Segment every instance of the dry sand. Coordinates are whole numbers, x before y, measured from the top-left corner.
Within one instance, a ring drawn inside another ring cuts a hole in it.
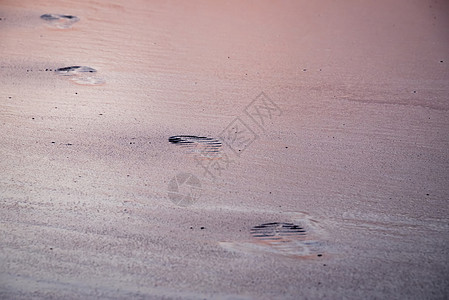
[[[34,1],[1,0],[0,5],[0,208],[0,297],[4,299],[144,299],[447,299],[449,295],[449,117],[449,2],[440,0],[320,1]],[[196,135],[220,140],[219,152],[207,154],[208,144],[198,140],[185,146],[168,142],[169,136]],[[253,232],[277,221],[279,241],[265,240]],[[178,182],[185,206],[175,205],[173,178],[182,179],[183,173],[193,174],[185,184]],[[98,72],[81,72],[80,68],[55,72],[57,67],[86,66]],[[305,233],[279,232],[297,224]],[[44,14],[70,15],[79,18],[50,16],[39,18]]]

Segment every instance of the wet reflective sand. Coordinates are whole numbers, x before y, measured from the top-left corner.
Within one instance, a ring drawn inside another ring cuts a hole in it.
[[[447,186],[449,159],[449,5],[443,1],[391,1],[361,2],[311,1],[257,2],[225,1],[7,1],[0,3],[0,299],[122,299],[126,298],[159,299],[335,299],[348,298],[441,299],[448,296],[449,190]]]

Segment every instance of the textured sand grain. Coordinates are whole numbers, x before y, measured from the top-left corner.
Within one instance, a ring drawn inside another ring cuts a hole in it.
[[[5,1],[0,3],[0,297],[6,299],[130,299],[248,299],[443,299],[449,296],[449,207],[448,203],[449,149],[449,5],[443,1],[244,1],[173,1]],[[219,139],[237,116],[250,127],[256,138],[244,151],[234,153],[225,142],[218,156],[210,158],[167,142],[170,136],[193,135]],[[281,250],[250,235],[252,227],[273,221],[306,225],[308,237],[321,247],[311,255],[289,255],[303,242],[291,241]],[[182,208],[169,201],[168,188],[171,178],[185,171],[200,179],[202,191],[194,205]],[[280,109],[260,127],[244,111],[262,91]],[[44,14],[74,15],[80,19],[69,28],[53,27],[39,17]],[[96,69],[94,77],[59,76],[54,70],[71,66],[84,66]],[[198,163],[223,162],[229,157],[227,166],[212,178]]]

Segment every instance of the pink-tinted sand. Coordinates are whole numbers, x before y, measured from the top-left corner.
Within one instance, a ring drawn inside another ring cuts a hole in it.
[[[344,299],[443,299],[449,297],[449,5],[448,1],[407,0],[351,1],[27,1],[2,0],[0,8],[0,299]],[[279,244],[256,237],[253,226],[274,222],[302,226],[306,237],[284,236]],[[191,135],[215,138],[222,142],[219,152],[209,157],[200,141],[192,149],[167,142],[169,136]],[[192,195],[194,203],[183,207],[172,202],[173,180],[184,173],[192,174],[202,187],[183,185],[181,195]],[[74,15],[80,20],[66,27],[40,19],[43,14]],[[56,68],[85,65],[98,71],[91,74],[57,74]],[[233,133],[247,131],[241,140],[232,140]]]

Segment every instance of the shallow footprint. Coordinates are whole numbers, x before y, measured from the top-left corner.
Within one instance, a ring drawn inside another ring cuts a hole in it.
[[[80,20],[78,17],[71,15],[51,14],[45,14],[40,16],[40,18],[47,22],[47,24],[60,29],[67,29],[72,27],[72,25]]]
[[[96,69],[90,67],[84,66],[72,66],[68,67],[64,67],[55,70],[56,75],[65,76],[71,77],[69,79],[78,84],[85,85],[100,85],[106,82],[102,79],[93,75],[97,72]]]
[[[169,142],[180,146],[187,149],[189,153],[199,154],[200,157],[205,158],[216,158],[220,157],[220,150],[223,144],[217,139],[213,138],[196,136],[188,135],[181,135],[177,136],[173,136],[169,138]]]
[[[317,228],[316,221],[305,218],[294,222],[273,222],[265,223],[252,227],[250,231],[252,239],[244,242],[220,242],[221,246],[229,250],[236,251],[240,251],[252,253],[271,253],[296,258],[310,258],[323,256],[324,248],[324,243],[318,239],[320,229]]]

